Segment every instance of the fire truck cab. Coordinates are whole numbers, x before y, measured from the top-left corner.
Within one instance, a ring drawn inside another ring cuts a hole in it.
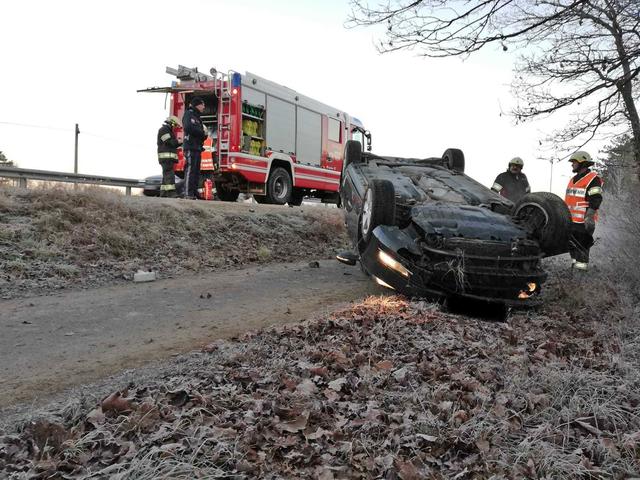
[[[340,110],[305,96],[291,89],[250,73],[241,74],[236,72],[221,73],[211,68],[209,76],[194,69],[181,66],[176,69],[168,67],[166,71],[177,78],[170,87],[139,90],[148,92],[152,91],[170,93],[170,114],[181,118],[193,97],[201,97],[205,103],[205,109],[201,117],[209,133],[202,155],[201,176],[203,180],[210,179],[214,182],[218,198],[224,201],[235,201],[240,193],[251,194],[260,203],[300,205],[305,196],[320,198],[324,202],[337,202],[346,140],[358,140],[371,150],[371,135],[359,120]],[[183,154],[179,152],[180,159],[175,168],[176,174],[180,176],[184,169]],[[182,131],[178,131],[178,138],[182,140]]]

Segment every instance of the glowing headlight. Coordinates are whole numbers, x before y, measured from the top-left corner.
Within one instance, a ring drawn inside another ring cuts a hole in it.
[[[380,250],[378,253],[378,257],[382,264],[408,278],[412,273],[407,269],[399,262],[397,261],[384,251]]]
[[[531,282],[527,284],[527,290],[521,290],[519,293],[518,298],[521,299],[527,299],[531,297],[535,292],[536,294],[537,285],[535,282]]]
[[[380,278],[373,276],[373,277],[377,284],[378,284],[384,287],[388,288],[392,290],[396,290],[393,287],[382,280]]]

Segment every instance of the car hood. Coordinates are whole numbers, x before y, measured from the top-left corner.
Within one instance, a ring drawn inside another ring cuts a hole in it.
[[[438,202],[433,204],[413,206],[411,210],[411,220],[427,235],[437,235],[445,238],[460,237],[472,239],[506,242],[510,242],[520,239],[527,239],[527,234],[525,230],[512,223],[510,217],[505,215],[494,212],[487,208],[467,205],[458,205]]]

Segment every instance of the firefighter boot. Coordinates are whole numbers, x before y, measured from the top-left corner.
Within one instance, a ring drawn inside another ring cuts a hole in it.
[[[160,191],[159,196],[162,197],[174,198],[177,196],[176,191],[175,185],[173,184],[162,184],[160,187]]]

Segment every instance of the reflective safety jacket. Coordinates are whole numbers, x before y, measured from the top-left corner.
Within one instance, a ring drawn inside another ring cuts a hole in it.
[[[176,137],[172,127],[168,123],[164,123],[157,133],[157,143],[158,161],[170,159],[177,163],[178,159],[177,148],[181,145]]]
[[[213,170],[214,168],[213,157],[215,141],[210,137],[208,135],[203,144],[203,150],[201,156],[201,170]]]
[[[577,223],[584,223],[587,210],[589,208],[597,211],[602,201],[602,188],[603,182],[597,174],[598,173],[588,170],[574,176],[569,182],[566,192],[565,198],[565,202],[570,210],[572,222]],[[597,212],[594,218],[597,222],[598,217]]]

